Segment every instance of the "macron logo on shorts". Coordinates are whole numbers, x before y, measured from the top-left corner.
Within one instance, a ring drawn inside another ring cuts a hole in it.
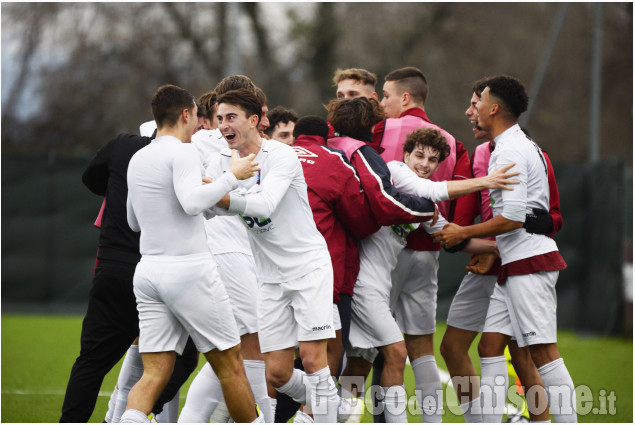
[[[536,332],[535,331],[531,331],[531,332],[521,334],[524,336],[522,337],[525,337],[536,336]]]
[[[312,328],[312,331],[317,332],[315,331],[320,331],[332,329],[330,325],[325,325],[323,326],[317,326]]]

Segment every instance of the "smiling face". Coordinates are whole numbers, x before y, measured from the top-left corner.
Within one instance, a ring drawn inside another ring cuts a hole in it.
[[[260,134],[260,137],[264,138],[265,136],[264,131],[270,126],[270,122],[267,116],[269,110],[268,109],[267,105],[263,105],[262,108],[262,112],[260,122],[258,125],[258,129]]]
[[[472,130],[476,139],[481,140],[487,140],[491,139],[489,133],[480,128],[477,123],[478,119],[477,103],[480,99],[477,94],[473,92],[469,108],[465,112],[465,114],[468,118],[473,127]]]
[[[238,106],[226,103],[219,104],[217,114],[219,122],[219,128],[231,149],[235,149],[242,153],[246,151],[251,145],[258,142],[260,138],[257,126],[258,124],[258,115],[247,116],[247,113]]]
[[[437,170],[441,162],[440,159],[440,153],[436,150],[428,146],[417,145],[411,153],[406,152],[404,155],[404,163],[411,169],[421,178],[429,179],[432,174]]]

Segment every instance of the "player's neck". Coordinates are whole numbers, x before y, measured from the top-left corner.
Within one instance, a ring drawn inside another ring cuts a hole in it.
[[[257,155],[261,148],[262,144],[262,140],[257,132],[256,134],[251,135],[249,140],[240,150],[239,148],[239,153],[240,157],[244,157],[252,153],[255,155]]]
[[[180,126],[174,126],[172,127],[164,127],[157,130],[156,138],[166,136],[170,136],[174,137],[178,139],[184,143],[189,143],[191,139],[187,137],[186,131],[187,130]]]

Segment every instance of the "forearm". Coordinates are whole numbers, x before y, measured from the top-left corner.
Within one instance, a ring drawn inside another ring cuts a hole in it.
[[[506,219],[501,214],[485,222],[474,225],[462,227],[461,230],[461,239],[480,238],[490,236],[496,236],[522,227],[523,223]]]
[[[497,245],[495,241],[477,238],[473,238],[475,239],[470,239],[464,249],[461,250],[461,252],[476,254],[491,253],[496,253]]]
[[[454,198],[474,192],[485,189],[487,188],[484,177],[477,178],[460,180],[455,180],[447,181],[447,188],[448,194],[450,198]]]

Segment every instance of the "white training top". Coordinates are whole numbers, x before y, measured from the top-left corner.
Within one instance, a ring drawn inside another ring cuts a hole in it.
[[[446,181],[437,182],[419,177],[412,169],[403,162],[399,161],[391,161],[387,164],[391,174],[394,187],[400,192],[411,195],[426,198],[433,202],[437,202],[449,200],[449,196]]]
[[[299,159],[291,147],[277,141],[262,139],[262,146],[255,158],[260,168],[258,175],[240,182],[241,189],[231,192],[229,213],[239,214],[247,228],[260,282],[267,283],[285,282],[305,275],[331,261],[325,240],[316,227],[307,196],[307,187]],[[216,174],[209,177],[216,178],[229,169],[232,151],[228,149],[217,155],[207,168],[210,173],[215,170]]]
[[[235,252],[252,255],[252,253],[248,238],[247,231],[238,216],[217,216],[205,221],[205,229],[207,236],[208,245],[212,254],[235,253]],[[222,134],[217,128],[213,130],[200,130],[192,136],[191,143],[199,153],[204,167],[207,168],[212,154],[218,153],[225,149],[228,149],[228,145]],[[205,175],[209,175],[207,169]]]
[[[238,181],[232,173],[227,173],[210,184],[202,185],[202,166],[199,156],[194,147],[171,136],[164,136],[155,139],[148,145],[137,152],[130,160],[127,177],[128,183],[127,216],[130,227],[135,231],[141,231],[140,242],[140,254],[147,255],[181,256],[209,252],[205,234],[202,212],[216,204],[225,194],[237,187]]]
[[[508,171],[521,173],[515,178],[521,182],[515,186],[513,191],[499,189],[490,191],[490,197],[492,201],[492,211],[494,216],[501,214],[506,218],[513,221],[524,222],[527,213],[533,213],[532,208],[540,208],[549,211],[549,189],[546,164],[543,154],[537,144],[527,137],[517,124],[504,131],[495,140],[495,148],[491,155],[488,169],[489,173],[511,163],[517,164]],[[559,250],[554,240],[544,235],[528,233],[523,227],[497,236],[496,240],[503,264]]]

